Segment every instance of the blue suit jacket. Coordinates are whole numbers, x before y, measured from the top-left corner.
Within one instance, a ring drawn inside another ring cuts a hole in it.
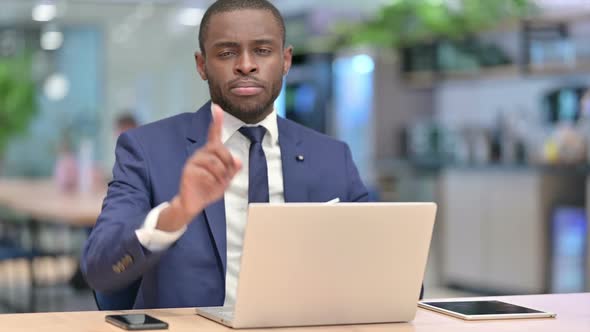
[[[208,130],[211,120],[210,104],[208,103],[197,112],[177,115],[127,132],[121,135],[117,143],[113,177],[98,220],[86,243],[82,258],[82,269],[90,286],[101,292],[117,291],[135,283],[139,285],[134,308],[149,308],[213,306],[223,305],[225,294],[226,246],[226,230],[225,211],[223,199],[209,206],[190,223],[184,235],[168,249],[162,252],[150,252],[139,243],[134,231],[141,226],[150,210],[161,203],[169,200],[177,194],[182,170],[186,159],[206,143]],[[324,202],[338,197],[343,201],[367,201],[367,191],[360,178],[347,145],[285,119],[278,118],[279,140],[282,161],[285,202]],[[299,155],[304,156],[304,161],[296,160]]]

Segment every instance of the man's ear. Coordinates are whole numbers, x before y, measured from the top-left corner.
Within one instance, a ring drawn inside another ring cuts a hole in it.
[[[200,52],[195,52],[195,60],[197,68],[197,70],[201,78],[206,81],[208,79],[207,76],[205,68],[205,64],[206,60],[204,55]]]
[[[290,69],[292,62],[293,51],[293,47],[292,46],[288,46],[284,51],[284,61],[283,76],[287,75]]]

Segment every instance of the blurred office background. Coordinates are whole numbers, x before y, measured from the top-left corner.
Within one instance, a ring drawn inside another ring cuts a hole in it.
[[[590,4],[589,0],[308,0],[275,0],[286,19],[289,43],[295,46],[294,63],[276,107],[281,115],[346,141],[373,198],[382,201],[436,201],[440,206],[425,279],[426,297],[573,292],[590,291],[588,212],[590,205]],[[145,123],[183,112],[192,112],[209,99],[207,85],[197,75],[192,54],[198,49],[197,32],[201,17],[211,1],[167,0],[0,0],[0,312],[95,310],[94,298],[79,275],[77,257],[101,203],[113,162],[116,137],[126,127]]]

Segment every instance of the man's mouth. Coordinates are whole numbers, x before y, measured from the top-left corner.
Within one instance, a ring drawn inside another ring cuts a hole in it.
[[[259,84],[255,82],[249,81],[243,81],[241,82],[237,82],[231,85],[230,90],[234,95],[241,96],[252,96],[257,95],[263,92],[263,87]]]

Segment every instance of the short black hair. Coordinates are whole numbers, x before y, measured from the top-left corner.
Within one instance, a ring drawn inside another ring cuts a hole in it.
[[[199,46],[202,54],[205,54],[204,43],[206,34],[207,34],[211,18],[216,14],[218,14],[235,11],[252,9],[269,11],[274,17],[276,21],[279,25],[281,30],[283,41],[283,48],[286,43],[286,29],[284,20],[280,12],[272,3],[267,0],[218,0],[207,9],[202,19],[199,29]]]
[[[116,122],[117,127],[135,127],[139,124],[138,123],[135,117],[132,113],[131,111],[125,111],[125,112],[121,114],[117,117],[115,122]]]

